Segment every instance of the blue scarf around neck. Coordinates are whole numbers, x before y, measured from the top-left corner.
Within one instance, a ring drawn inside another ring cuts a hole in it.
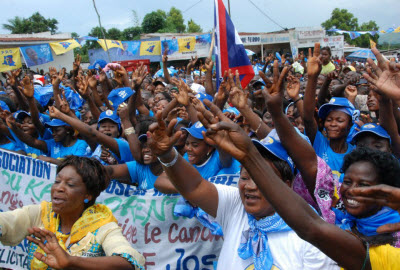
[[[254,261],[254,265],[256,270],[270,270],[273,265],[273,260],[272,256],[271,251],[268,244],[268,238],[267,233],[280,232],[290,231],[292,230],[276,212],[274,215],[266,217],[260,220],[256,220],[252,215],[248,214],[249,230],[243,231],[240,245],[238,251],[239,257],[245,260],[253,256]]]
[[[363,218],[357,218],[353,216],[347,212],[343,212],[335,208],[332,208],[336,215],[336,225],[342,229],[351,231],[351,227],[355,226],[360,233],[366,236],[373,236],[378,234],[376,231],[378,227],[390,223],[396,223],[400,222],[400,214],[396,211],[388,207],[384,207],[374,215],[369,217]]]

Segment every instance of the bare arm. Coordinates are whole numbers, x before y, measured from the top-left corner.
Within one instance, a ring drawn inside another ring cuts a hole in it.
[[[170,180],[165,172],[163,172],[157,179],[155,183],[154,182],[154,187],[161,192],[165,194],[174,194],[178,193],[178,191]]]
[[[170,75],[168,71],[168,66],[167,68],[168,61],[167,50],[165,50],[162,57],[163,68],[164,78],[166,83],[170,83],[171,76]]]
[[[382,95],[380,100],[379,103],[379,122],[382,127],[387,131],[391,138],[392,150],[394,154],[398,157],[400,156],[400,137],[398,132],[398,128],[395,120],[393,112],[393,108],[391,100],[387,98],[388,97]]]
[[[308,70],[308,80],[305,93],[303,105],[304,110],[303,119],[306,133],[312,143],[314,142],[316,134],[317,134],[318,128],[314,115],[315,105],[316,105],[315,96],[317,81],[320,72],[322,68],[322,64],[319,59],[320,51],[320,44],[316,42],[314,49],[314,57],[311,53],[311,49],[309,49]]]
[[[207,71],[206,72],[206,76],[205,85],[206,93],[210,95],[210,96],[214,96],[215,94],[215,90],[214,90],[212,78],[213,74],[213,65],[214,65],[213,61],[207,57],[205,65]]]
[[[177,157],[176,163],[170,167],[163,166],[166,173],[172,183],[182,196],[193,204],[198,206],[213,217],[215,217],[217,213],[218,201],[218,193],[216,187],[211,183],[202,178],[198,171],[189,163],[185,160],[174,150],[171,149],[181,134],[181,130],[172,135],[173,128],[176,123],[176,119],[172,121],[167,128],[161,118],[161,114],[160,111],[157,115],[158,123],[151,126],[148,135],[149,137],[148,142],[154,154],[159,157],[162,162],[167,163],[171,162]],[[191,181],[187,181],[187,179],[191,179]]]

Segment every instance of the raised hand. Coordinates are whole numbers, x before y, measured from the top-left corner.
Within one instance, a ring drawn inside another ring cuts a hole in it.
[[[140,87],[147,75],[148,75],[147,66],[145,66],[142,62],[132,73],[132,88],[136,90],[140,89]]]
[[[105,72],[101,69],[99,75],[99,81],[100,83],[104,82],[107,78],[107,76]]]
[[[34,95],[34,86],[29,76],[25,76],[21,82],[21,85],[23,86],[18,86],[18,89],[28,98],[32,98]]]
[[[214,64],[214,62],[209,58],[207,58],[205,62],[205,67],[207,71],[207,72],[211,72],[213,68]]]
[[[162,113],[160,110],[156,115],[157,123],[153,123],[149,128],[149,130],[147,133],[148,140],[148,144],[152,151],[152,153],[159,157],[169,153],[175,144],[179,139],[181,135],[182,131],[177,131],[175,134],[173,133],[175,125],[178,121],[174,118],[167,127],[166,124],[162,119]]]
[[[167,64],[168,60],[168,56],[166,55],[168,55],[168,51],[166,49],[163,53],[162,60],[163,64]]]
[[[307,64],[307,73],[309,77],[314,76],[318,76],[320,73],[322,69],[322,63],[320,57],[320,43],[315,43],[314,50],[313,54],[311,48],[309,50],[309,56]]]
[[[65,72],[62,68],[58,74],[56,67],[50,67],[49,70],[50,75],[51,79],[52,85],[59,85],[62,80],[63,79],[65,75]]]
[[[121,120],[129,119],[129,110],[128,105],[124,102],[122,103],[118,106],[117,113],[119,116]]]
[[[204,111],[203,113],[199,112],[198,115],[199,119],[207,130],[205,134],[203,132],[204,139],[206,143],[213,145],[224,151],[240,161],[243,161],[246,157],[249,150],[253,145],[250,139],[244,131],[236,124],[226,117],[218,107],[207,100],[205,100],[204,103],[212,111]]]
[[[348,191],[351,195],[353,195],[355,200],[361,202],[376,204],[383,206],[387,206],[391,208],[400,212],[400,188],[397,188],[386,185],[373,185],[375,186],[365,187],[353,188]],[[400,223],[395,223],[391,224],[387,224],[380,226],[377,230],[378,233],[391,233],[400,231]]]
[[[98,82],[96,78],[97,77],[93,75],[89,75],[88,73],[88,86],[95,91],[97,91],[97,82]]]
[[[5,121],[8,127],[11,128],[16,125],[17,125],[16,119],[14,117],[12,113],[7,112],[6,111],[4,115],[5,117]]]
[[[349,85],[345,88],[345,92],[346,94],[348,99],[351,100],[355,100],[356,97],[358,93],[357,91],[357,87],[353,85]]]
[[[239,76],[239,72],[237,71],[236,70],[235,80],[234,82],[233,75],[230,71],[229,73],[229,78],[228,82],[231,88],[230,92],[229,93],[229,101],[239,110],[243,109],[247,107],[248,107],[248,93],[245,93],[242,89]]]
[[[36,236],[34,238],[31,236],[27,236],[27,239],[32,242],[39,246],[47,255],[37,252],[34,253],[34,257],[46,264],[50,267],[56,269],[65,269],[69,267],[70,261],[71,256],[65,251],[62,248],[59,244],[55,234],[47,230],[34,227],[28,229],[29,234]]]
[[[81,57],[78,53],[73,63],[73,70],[75,73],[75,75],[78,71],[80,66],[81,61]]]
[[[188,85],[182,80],[180,80],[178,85],[179,93],[173,93],[174,98],[178,101],[178,103],[185,106],[189,105],[190,98],[189,93],[192,93],[192,91]]]
[[[194,67],[198,60],[198,56],[197,55],[194,59],[192,55],[191,60],[191,62],[190,60],[187,66],[187,72],[191,72],[191,69]]]
[[[284,92],[283,85],[283,81],[288,72],[289,69],[285,66],[281,74],[279,71],[279,63],[275,59],[273,67],[273,81],[271,86],[266,88],[262,90],[262,92],[266,101],[267,106],[271,113],[275,112],[278,113],[283,113],[283,98]],[[262,79],[267,83],[267,78],[264,73],[260,71],[259,74]]]
[[[77,77],[76,77],[78,89],[77,90],[81,96],[85,99],[88,99],[90,95],[90,90],[88,86],[89,86],[89,78],[87,77],[79,76]]]
[[[61,91],[63,92],[61,93],[62,99],[59,95],[58,97],[60,106],[60,111],[65,114],[70,114],[71,110],[68,102],[65,95],[65,91]]]
[[[400,98],[400,63],[395,63],[394,61],[390,61],[385,60],[381,53],[375,48],[372,49],[372,51],[375,55],[379,64],[377,65],[370,59],[367,60],[372,69],[375,70],[376,74],[377,75],[373,74],[371,70],[369,70],[368,74],[366,73],[363,74],[364,78],[368,80],[368,81],[376,86],[385,94],[392,98],[399,100]]]
[[[55,118],[59,119],[59,117],[60,117],[62,113],[54,106],[49,106],[49,115],[51,118]]]
[[[294,101],[298,99],[299,98],[300,88],[300,81],[297,77],[290,75],[287,79],[288,83],[286,87],[286,90],[288,95],[290,99]]]
[[[17,81],[17,79],[16,79],[19,75],[21,73],[21,69],[16,69],[18,70],[11,71],[10,73],[6,73],[8,83],[13,86],[16,85]]]

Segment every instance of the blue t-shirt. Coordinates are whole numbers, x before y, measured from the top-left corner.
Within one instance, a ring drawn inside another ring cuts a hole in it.
[[[198,171],[204,179],[207,179],[214,176],[218,174],[223,167],[221,163],[219,158],[219,154],[217,150],[215,150],[211,156],[201,165],[196,165],[192,164]],[[189,162],[187,153],[185,153],[183,157],[185,160]]]
[[[24,150],[19,146],[17,146],[19,145],[12,141],[11,142],[6,144],[0,145],[0,148],[13,151],[17,151]]]
[[[9,130],[16,144],[25,152],[27,156],[29,156],[33,158],[36,158],[41,155],[44,155],[44,152],[39,149],[32,147],[22,142],[10,128]],[[40,135],[38,139],[42,140],[42,137],[41,139]],[[51,132],[50,135],[51,137]]]
[[[139,163],[135,161],[131,161],[126,163],[130,176],[132,184],[133,183],[138,183],[138,185],[139,189],[144,190],[152,189],[154,188],[154,184],[158,176],[155,175],[151,172],[150,165],[144,165]]]
[[[342,167],[343,163],[344,157],[354,149],[354,146],[350,144],[347,144],[347,151],[344,153],[335,153],[331,148],[329,144],[329,140],[319,131],[318,130],[313,144],[313,146],[315,151],[317,155],[321,158],[329,165],[331,169],[333,174],[339,178],[341,174],[340,171]]]
[[[240,166],[241,166],[240,162],[235,159],[232,158],[232,163],[230,167],[224,168],[223,168],[219,171],[217,175],[225,175],[240,174]]]
[[[56,143],[53,138],[49,140],[45,140],[47,147],[48,151],[47,155],[52,158],[58,159],[62,159],[66,156],[69,155],[82,156],[86,156],[87,154],[87,150],[88,144],[83,140],[78,139],[75,143],[75,144],[69,147],[64,147],[61,142]]]
[[[134,159],[131,152],[129,147],[129,143],[124,139],[120,138],[114,138],[115,139],[118,145],[121,158],[119,158],[116,154],[111,151],[111,154],[115,157],[118,162],[118,164],[125,164],[126,162],[133,161]],[[91,157],[95,158],[100,161],[103,165],[110,165],[100,159],[101,153],[101,145],[99,144],[96,148]]]

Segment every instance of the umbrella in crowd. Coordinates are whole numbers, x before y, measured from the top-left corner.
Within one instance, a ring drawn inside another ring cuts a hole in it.
[[[375,56],[370,49],[360,49],[362,50],[358,50],[352,53],[346,57],[347,60],[351,60],[364,62],[369,58],[376,60],[376,58]]]
[[[161,69],[157,71],[153,77],[156,78],[161,77],[165,76],[164,75],[163,69]],[[172,76],[174,76],[178,71],[174,69],[176,68],[172,67],[169,67],[168,69],[167,67],[168,73]]]
[[[251,56],[256,54],[256,53],[248,49],[245,49],[247,56]]]

